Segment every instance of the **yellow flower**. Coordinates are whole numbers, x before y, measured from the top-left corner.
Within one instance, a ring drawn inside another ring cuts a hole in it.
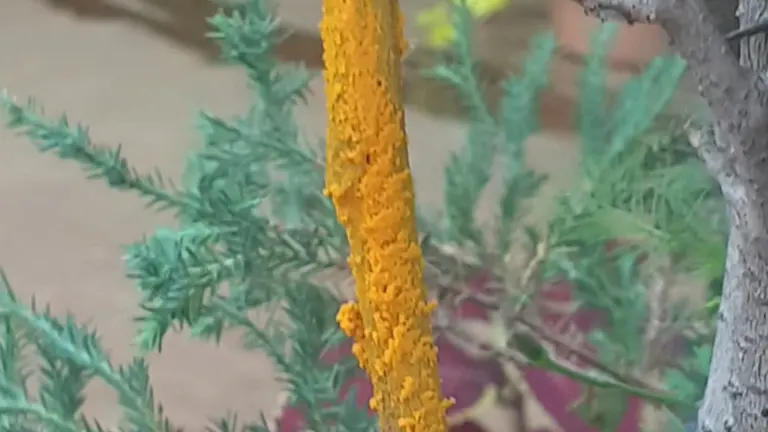
[[[425,37],[424,43],[428,46],[437,49],[444,48],[454,41],[456,36],[454,27],[452,22],[451,13],[452,6],[444,3],[441,3],[422,11],[417,16],[417,23],[424,33]],[[465,0],[467,8],[471,15],[475,18],[483,18],[491,15],[501,10],[508,5],[511,0]],[[452,0],[459,5],[460,0]]]
[[[510,0],[466,0],[466,6],[474,18],[484,18],[502,10],[507,6]],[[453,0],[458,4],[459,4],[459,0]]]

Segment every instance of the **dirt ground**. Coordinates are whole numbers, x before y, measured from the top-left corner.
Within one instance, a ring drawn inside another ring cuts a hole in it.
[[[207,62],[199,35],[204,30],[193,1],[114,0],[112,4],[89,0],[29,0],[4,3],[0,19],[0,86],[21,97],[34,96],[55,116],[65,109],[70,119],[88,125],[97,143],[122,144],[126,154],[141,170],[159,166],[167,175],[178,176],[185,151],[199,142],[193,128],[194,113],[200,108],[222,115],[238,113],[246,104],[245,83],[241,71]],[[133,288],[123,275],[121,246],[139,239],[159,224],[172,223],[169,215],[148,213],[136,197],[108,190],[104,184],[86,181],[78,167],[37,153],[26,141],[0,129],[0,262],[18,294],[25,299],[35,295],[40,303],[50,302],[56,312],[69,311],[99,328],[104,343],[117,362],[129,359],[136,299]],[[181,336],[169,338],[163,355],[151,358],[152,377],[158,399],[163,401],[170,417],[191,431],[202,431],[207,419],[234,410],[251,419],[274,406],[277,390],[268,361],[260,355],[241,351],[236,340],[225,340],[220,348],[192,342]],[[434,176],[464,137],[461,120],[432,114],[417,105],[410,106],[407,120],[418,198],[423,205],[436,205],[442,192],[442,181]],[[553,174],[553,185],[563,185],[572,175],[576,144],[563,129],[562,110],[566,103],[552,95],[547,109],[549,130],[530,138],[531,163]],[[281,51],[283,56],[318,66],[318,42],[311,34],[319,12],[319,1],[281,0],[284,21],[302,31]],[[87,411],[101,418],[106,425],[113,424],[118,415],[113,394],[101,385],[91,388]],[[300,114],[308,132],[321,135],[325,120],[321,82],[314,82],[313,95]],[[509,22],[507,29],[525,29],[509,59],[515,59],[533,29],[546,27],[541,14],[539,21]],[[184,26],[168,31],[169,19],[162,14],[184,16]],[[147,21],[149,5],[156,9],[157,21]],[[482,218],[491,217],[487,201],[480,210]]]

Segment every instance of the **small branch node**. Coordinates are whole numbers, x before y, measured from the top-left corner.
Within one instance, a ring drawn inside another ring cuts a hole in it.
[[[710,174],[717,179],[724,191],[730,187],[735,187],[733,181],[735,174],[731,153],[727,148],[719,145],[717,141],[716,132],[713,125],[695,125],[693,121],[689,121],[684,127],[691,145],[695,149],[707,168]]]
[[[582,4],[587,15],[595,17],[602,21],[613,20],[623,21],[629,24],[644,23],[653,23],[656,19],[657,5],[655,1],[649,0],[584,0]]]

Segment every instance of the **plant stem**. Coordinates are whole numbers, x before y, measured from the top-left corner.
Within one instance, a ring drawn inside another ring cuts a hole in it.
[[[334,203],[339,221],[345,227],[350,247],[349,264],[356,282],[356,302],[343,305],[338,314],[339,326],[355,341],[353,352],[371,380],[374,392],[369,406],[378,413],[380,429],[385,432],[442,432],[447,430],[445,411],[450,404],[442,397],[430,319],[435,304],[427,302],[423,276],[423,260],[416,233],[413,188],[409,166],[401,94],[401,59],[405,49],[402,16],[397,2],[390,0],[324,0],[321,36],[323,41],[328,118],[326,177],[326,193]]]

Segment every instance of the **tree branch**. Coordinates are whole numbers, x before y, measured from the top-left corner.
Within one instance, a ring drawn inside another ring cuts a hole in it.
[[[687,63],[688,67],[698,84],[700,93],[709,106],[719,126],[726,126],[727,132],[738,134],[745,128],[750,129],[765,122],[767,88],[757,72],[739,65],[739,61],[702,0],[575,0],[583,5],[586,13],[601,19],[621,19],[631,24],[638,23],[658,24],[667,32],[677,51]]]

